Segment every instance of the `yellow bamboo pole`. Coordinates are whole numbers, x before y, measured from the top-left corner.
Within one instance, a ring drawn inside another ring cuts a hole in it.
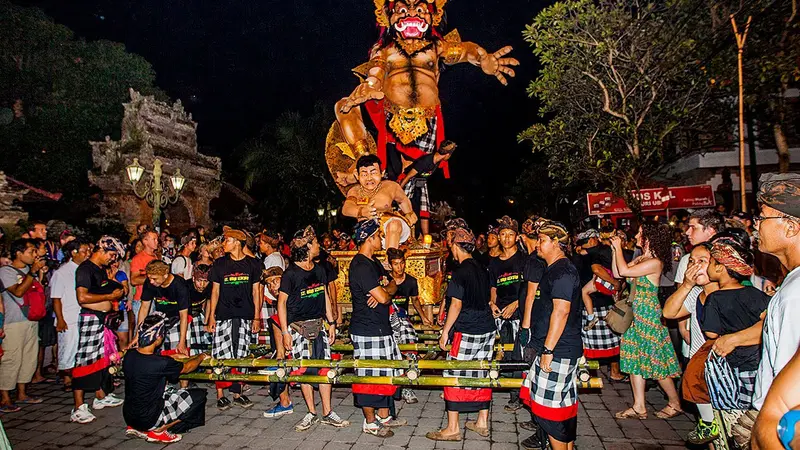
[[[400,369],[406,369],[414,367],[420,370],[500,370],[508,368],[529,367],[527,363],[505,362],[493,360],[474,360],[470,361],[448,360],[421,360],[417,361],[403,360],[345,360],[303,359],[299,360],[247,358],[235,359],[212,359],[201,362],[200,367],[229,367],[252,368],[278,367],[299,368],[329,368],[342,369],[359,368],[372,369],[377,368]],[[584,363],[579,363],[579,370],[599,370],[599,362],[592,360]]]
[[[735,17],[731,13],[730,18],[737,43],[738,55],[739,113],[739,155],[741,207],[741,212],[747,212],[746,186],[745,175],[745,164],[744,119],[744,98],[743,75],[743,52],[751,22],[752,16],[748,17],[744,31],[739,33]]]

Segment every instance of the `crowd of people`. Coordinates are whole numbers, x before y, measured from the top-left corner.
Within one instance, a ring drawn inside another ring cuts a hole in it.
[[[513,344],[514,350],[503,354],[504,361],[527,363],[529,370],[502,374],[524,380],[521,390],[511,392],[505,410],[529,409],[531,418],[520,426],[533,434],[522,443],[527,448],[572,449],[577,434],[578,370],[582,356],[607,364],[610,382],[630,382],[634,403],[614,416],[621,421],[647,418],[646,390],[658,385],[669,401],[655,416],[672,419],[690,406],[699,419],[687,442],[706,445],[728,432],[741,446],[752,442],[753,448],[779,448],[794,431],[794,421],[777,431],[787,411],[800,405],[800,394],[793,383],[800,375],[800,330],[792,325],[800,316],[800,306],[791,298],[800,288],[800,175],[768,176],[761,184],[758,215],[736,214],[727,217],[714,210],[698,210],[669,222],[646,221],[631,231],[607,222],[571,233],[565,224],[533,215],[520,222],[505,215],[483,233],[477,233],[461,218],[444,223],[438,245],[447,250],[445,295],[436,318],[420,303],[418,280],[406,272],[405,239],[387,239],[386,221],[367,215],[355,200],[349,207],[361,219],[351,233],[336,230],[319,236],[308,226],[286,238],[271,229],[254,233],[227,227],[213,240],[201,226],[176,236],[141,225],[129,240],[107,235],[93,241],[66,231],[49,241],[46,222],[32,222],[21,238],[11,242],[0,262],[0,339],[0,412],[8,414],[43,400],[27,394],[29,383],[50,382],[55,373],[74,398],[71,422],[91,423],[99,410],[121,406],[129,435],[155,442],[176,442],[182,432],[205,424],[206,390],[179,378],[198,369],[205,359],[244,358],[251,354],[251,344],[268,342],[274,359],[331,359],[333,342],[352,342],[355,360],[397,360],[417,357],[397,346],[418,341],[412,318],[441,329],[439,343],[449,359],[464,361],[493,359],[495,344]],[[362,432],[386,438],[407,422],[396,414],[395,401],[418,402],[413,390],[392,385],[352,384],[355,406],[363,410]],[[459,413],[478,413],[463,426],[481,436],[490,435],[491,388],[445,387],[443,393],[448,425],[426,435],[436,441],[462,441]],[[294,427],[300,433],[319,423],[338,428],[352,425],[332,410],[332,385],[298,384],[308,412]],[[216,408],[253,408],[246,382],[216,382]],[[346,320],[338,304],[336,251],[352,251],[348,272],[352,311]],[[262,414],[269,419],[293,413],[292,385],[274,382],[269,390],[276,403]],[[357,376],[399,376],[403,369],[356,368]],[[442,376],[486,378],[484,370],[447,370]],[[325,375],[327,369],[301,368],[292,374]],[[53,348],[53,366],[45,366],[48,348]],[[395,188],[377,181],[375,192]],[[121,369],[122,381],[110,375],[113,367]],[[124,383],[124,399],[113,392]]]

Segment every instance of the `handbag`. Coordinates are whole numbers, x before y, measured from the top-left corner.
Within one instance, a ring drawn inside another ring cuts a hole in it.
[[[291,323],[290,326],[292,329],[301,335],[306,339],[310,341],[314,341],[320,333],[322,329],[322,319],[315,319],[313,320],[299,321]]]
[[[723,410],[730,410],[741,409],[739,398],[740,385],[738,369],[731,367],[725,358],[719,356],[711,350],[705,363],[705,378],[712,406],[716,409]]]
[[[617,334],[624,334],[630,327],[633,321],[633,315],[632,300],[636,289],[631,288],[629,297],[617,301],[609,310],[605,318],[605,320],[609,327]]]

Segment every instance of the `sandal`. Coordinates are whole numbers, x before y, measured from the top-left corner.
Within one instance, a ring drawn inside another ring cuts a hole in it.
[[[34,397],[28,397],[26,398],[21,400],[19,399],[18,398],[17,403],[26,404],[39,404],[43,403],[44,400],[42,398]]]
[[[22,409],[18,406],[13,404],[11,405],[4,405],[0,406],[0,413],[11,413],[20,411]]]
[[[636,419],[643,420],[647,418],[647,412],[643,413],[638,413],[631,407],[626,410],[618,412],[614,415],[616,419]]]
[[[660,419],[668,419],[673,418],[679,415],[685,413],[681,409],[677,409],[668,404],[661,410],[655,413],[655,416]]]
[[[478,434],[483,437],[488,437],[490,433],[488,427],[479,427],[476,425],[476,421],[469,420],[465,422],[465,428],[474,432]]]
[[[609,376],[609,378],[611,382],[620,383],[625,383],[629,381],[629,377],[630,376],[626,375],[620,378],[616,378]]]
[[[426,432],[426,438],[436,441],[461,441],[462,439],[461,434],[459,433],[449,435],[443,434],[441,430],[437,431]]]

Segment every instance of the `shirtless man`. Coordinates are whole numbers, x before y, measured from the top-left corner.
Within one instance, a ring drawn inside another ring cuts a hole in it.
[[[516,59],[504,57],[513,50],[509,45],[493,53],[472,42],[463,42],[455,29],[442,38],[436,28],[441,24],[445,0],[375,0],[376,20],[381,29],[381,36],[370,52],[370,60],[354,70],[363,80],[349,96],[338,101],[334,110],[348,147],[348,156],[356,159],[370,152],[367,132],[359,105],[363,105],[378,130],[378,153],[389,174],[389,178],[393,180],[415,160],[434,151],[444,141],[444,131],[439,98],[438,82],[441,71],[441,62],[448,66],[468,62],[505,85],[508,77],[516,76],[512,67],[520,64]],[[335,173],[338,183],[344,186],[355,182],[354,173]],[[443,166],[444,174],[448,174],[447,166]]]
[[[410,201],[398,183],[391,181],[383,180],[383,173],[380,167],[380,159],[375,155],[366,155],[359,158],[356,164],[356,169],[358,177],[358,185],[351,188],[348,192],[342,211],[343,215],[355,218],[360,221],[376,218],[380,220],[385,239],[384,248],[397,248],[411,236],[411,229],[418,220]],[[393,202],[398,204],[402,214],[394,213]]]

